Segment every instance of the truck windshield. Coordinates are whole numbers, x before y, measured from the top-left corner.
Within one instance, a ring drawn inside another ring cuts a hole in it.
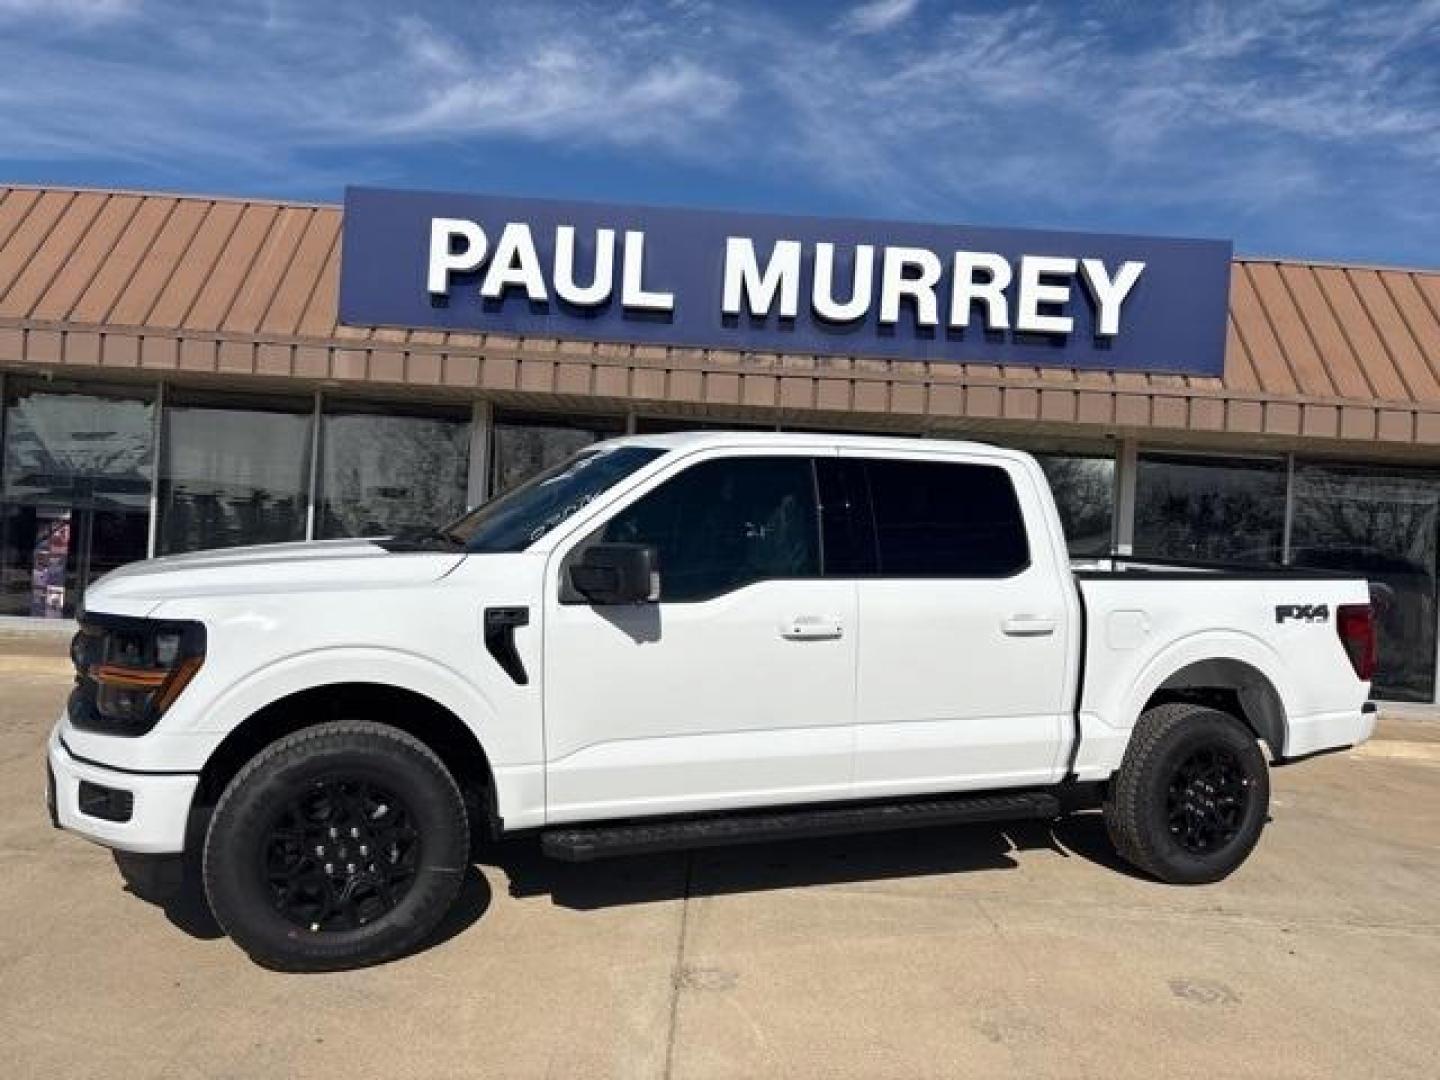
[[[666,452],[662,448],[635,446],[601,447],[581,452],[534,477],[509,492],[474,509],[454,523],[439,531],[441,536],[473,553],[519,552],[576,513],[607,490]]]

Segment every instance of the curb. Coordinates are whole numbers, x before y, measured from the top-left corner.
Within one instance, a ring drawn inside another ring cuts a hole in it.
[[[1355,749],[1357,756],[1386,759],[1428,762],[1440,762],[1440,743],[1421,742],[1398,740],[1374,739]]]

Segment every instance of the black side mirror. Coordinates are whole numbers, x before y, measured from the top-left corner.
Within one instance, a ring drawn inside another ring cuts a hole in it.
[[[569,566],[570,583],[576,591],[593,605],[635,604],[659,600],[659,574],[655,549],[648,545],[628,543],[596,543],[586,549],[579,560]]]

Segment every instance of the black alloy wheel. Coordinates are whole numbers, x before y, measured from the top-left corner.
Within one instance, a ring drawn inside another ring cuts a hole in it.
[[[1181,846],[1190,852],[1202,853],[1216,850],[1233,841],[1243,824],[1249,792],[1249,782],[1238,757],[1225,746],[1206,746],[1196,751],[1175,769],[1167,793],[1167,815],[1170,832]]]
[[[1186,702],[1171,702],[1148,709],[1135,724],[1121,766],[1111,781],[1103,809],[1106,826],[1118,853],[1133,865],[1163,881],[1176,884],[1203,884],[1222,880],[1244,862],[1257,843],[1267,817],[1269,800],[1269,769],[1255,734],[1237,717],[1207,706]]]
[[[316,781],[284,803],[275,817],[262,851],[263,869],[277,911],[294,923],[313,932],[360,928],[394,909],[412,886],[418,869],[419,837],[407,807],[396,795],[375,782],[330,776]]]
[[[205,894],[221,927],[259,964],[283,971],[322,971],[357,967],[395,959],[421,946],[454,903],[469,866],[469,829],[464,801],[453,777],[430,748],[399,729],[372,722],[343,721],[307,727],[266,747],[241,769],[225,790],[210,821],[203,852]]]

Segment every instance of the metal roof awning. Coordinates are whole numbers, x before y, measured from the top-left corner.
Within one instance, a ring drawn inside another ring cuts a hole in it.
[[[341,212],[338,207],[253,200],[16,186],[0,188],[0,363],[118,374],[220,376],[451,394],[542,397],[564,407],[657,409],[694,415],[772,413],[817,423],[842,415],[900,428],[1015,426],[1162,437],[1235,437],[1423,447],[1440,445],[1440,272],[1239,257],[1232,267],[1225,370],[1223,379],[1113,372],[663,347],[339,325],[337,311]]]

